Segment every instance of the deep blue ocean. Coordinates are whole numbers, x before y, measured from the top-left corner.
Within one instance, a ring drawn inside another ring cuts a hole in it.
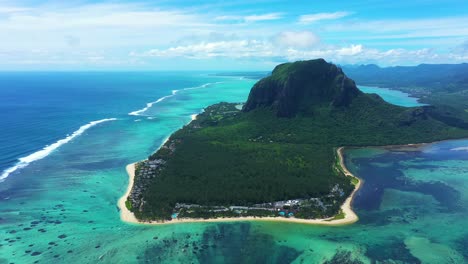
[[[128,114],[134,111],[142,110],[147,104],[169,95],[175,90],[200,86],[221,81],[223,78],[210,75],[206,73],[134,72],[40,72],[5,72],[0,74],[0,118],[1,122],[0,139],[0,173],[18,163],[19,158],[28,156],[70,135],[81,127],[91,122],[115,118],[128,118]]]

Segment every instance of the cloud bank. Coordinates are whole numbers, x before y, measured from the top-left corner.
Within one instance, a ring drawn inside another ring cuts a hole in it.
[[[162,6],[146,3],[128,3],[106,2],[93,4],[48,2],[37,5],[19,5],[14,2],[6,2],[0,6],[0,69],[84,68],[106,68],[150,69],[159,68],[178,69],[179,65],[199,60],[196,69],[211,68],[215,63],[229,65],[226,61],[236,61],[248,68],[255,69],[259,67],[268,68],[277,62],[322,57],[337,63],[375,63],[383,65],[430,63],[458,63],[468,61],[468,18],[459,16],[445,17],[393,18],[389,17],[375,19],[369,18],[354,10],[346,10],[344,3],[341,10],[326,12],[307,12],[304,7],[293,10],[264,6],[265,12],[254,9],[228,9],[234,3],[212,7],[200,6],[185,8],[170,5]]]

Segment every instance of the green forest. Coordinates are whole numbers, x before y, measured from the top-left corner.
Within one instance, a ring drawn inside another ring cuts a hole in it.
[[[348,75],[361,85],[377,86],[399,90],[420,98],[420,101],[431,105],[434,117],[443,120],[450,122],[451,125],[468,128],[468,63],[461,64],[423,64],[416,66],[404,66],[388,67],[382,68],[376,65],[343,66]]]
[[[333,214],[338,213],[341,204],[354,188],[350,178],[333,169],[336,160],[335,149],[341,146],[375,146],[430,142],[439,140],[468,137],[468,130],[451,125],[432,117],[427,107],[406,108],[388,104],[378,96],[365,94],[359,91],[351,80],[338,67],[323,60],[316,60],[279,65],[270,76],[265,78],[252,88],[249,98],[242,111],[235,108],[235,104],[222,103],[208,107],[197,119],[171,135],[167,144],[173,144],[174,151],[163,148],[150,156],[149,160],[160,159],[166,161],[157,176],[149,180],[142,197],[143,203],[139,210],[134,210],[135,215],[141,220],[160,219],[169,219],[176,203],[195,204],[213,206],[245,205],[300,198],[325,197],[333,186],[339,185],[346,194],[334,201]],[[287,113],[286,118],[280,113]]]

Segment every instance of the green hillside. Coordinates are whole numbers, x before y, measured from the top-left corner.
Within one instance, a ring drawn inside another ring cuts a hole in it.
[[[382,68],[376,65],[343,66],[347,74],[359,84],[364,85],[376,86],[395,89],[408,93],[419,98],[421,102],[429,104],[433,106],[431,110],[433,117],[463,128],[468,128],[468,64],[465,63],[461,64],[423,64],[416,66],[399,66]]]
[[[305,218],[330,217],[337,213],[341,204],[354,188],[350,178],[344,176],[335,166],[335,148],[342,146],[360,146],[401,144],[427,142],[468,136],[468,130],[454,127],[430,116],[428,107],[406,108],[388,104],[379,97],[362,93],[356,87],[353,80],[347,78],[339,67],[320,59],[278,65],[270,76],[259,81],[252,89],[248,99],[241,111],[232,104],[222,103],[208,107],[197,119],[173,134],[165,145],[146,161],[138,165],[134,187],[129,201],[136,216],[141,219],[170,219],[171,214],[178,213],[182,217],[207,217],[249,215],[275,215],[267,210],[221,210],[229,206],[249,206],[292,199],[302,199],[300,205],[293,209],[295,216]]]

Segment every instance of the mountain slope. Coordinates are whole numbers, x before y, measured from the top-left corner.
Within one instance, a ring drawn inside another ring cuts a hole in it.
[[[172,135],[165,145],[147,160],[137,166],[134,190],[129,200],[133,211],[139,219],[170,219],[170,215],[175,212],[185,217],[236,216],[235,210],[218,212],[220,206],[247,206],[291,199],[305,199],[306,205],[295,209],[296,217],[309,218],[328,217],[337,213],[340,206],[353,189],[350,179],[334,166],[336,159],[334,149],[341,146],[360,146],[417,143],[468,136],[468,131],[450,126],[431,117],[426,107],[416,108],[406,108],[388,104],[378,96],[361,93],[339,68],[322,60],[314,60],[280,65],[274,69],[272,75],[260,81],[252,88],[249,98],[242,111],[237,110],[234,104],[222,103],[208,107],[198,118]],[[252,210],[247,215],[269,215],[267,211]],[[196,204],[196,209],[183,207]],[[319,203],[309,204],[318,199]]]
[[[299,112],[306,114],[310,111],[313,106],[324,104],[331,104],[336,107],[344,106],[348,106],[351,102],[353,98],[362,93],[355,85],[354,81],[346,77],[342,70],[333,64],[329,64],[323,59],[308,61],[301,61],[293,63],[287,63],[279,65],[273,70],[272,75],[261,80],[253,87],[243,110],[247,112],[259,106],[272,106],[280,117],[291,117]]]

